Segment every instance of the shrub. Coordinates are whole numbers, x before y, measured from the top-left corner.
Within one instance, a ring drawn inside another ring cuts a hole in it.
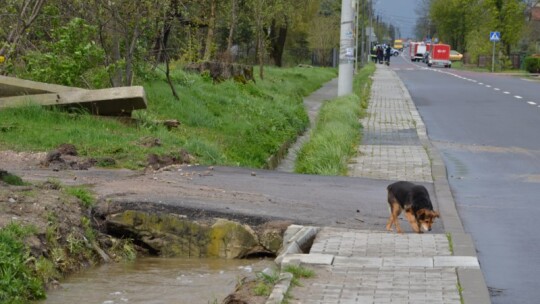
[[[525,68],[528,72],[533,73],[540,73],[540,56],[538,55],[532,55],[534,56],[526,57],[525,60]]]
[[[85,74],[89,79],[85,80],[95,82],[89,85],[97,86],[101,87],[105,85],[104,80],[103,70],[97,68],[103,63],[105,54],[102,48],[91,39],[95,36],[96,27],[89,25],[82,19],[78,18],[74,18],[68,24],[53,31],[52,41],[44,43],[46,50],[43,52],[30,52],[25,58],[27,64],[27,68],[24,77],[39,81],[54,83],[71,86],[85,86],[89,84],[82,79]]]

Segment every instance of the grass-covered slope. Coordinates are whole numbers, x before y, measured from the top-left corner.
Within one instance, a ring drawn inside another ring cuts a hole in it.
[[[308,119],[301,99],[337,75],[335,69],[313,68],[265,68],[265,79],[245,84],[229,81],[215,83],[208,77],[187,73],[177,67],[172,73],[173,82],[180,97],[179,101],[173,98],[170,89],[163,76],[147,81],[144,85],[148,99],[148,110],[134,112],[136,123],[130,124],[114,119],[97,117],[82,113],[75,114],[33,106],[0,110],[0,146],[4,149],[23,151],[49,151],[64,143],[74,144],[81,156],[100,158],[108,157],[116,160],[119,166],[133,168],[144,166],[148,154],[171,155],[183,149],[195,156],[199,163],[257,167],[264,167],[268,158],[277,151],[284,142],[293,139],[307,127]],[[179,127],[169,130],[156,121],[174,119],[181,123]],[[150,146],[144,143],[157,138],[160,145]]]

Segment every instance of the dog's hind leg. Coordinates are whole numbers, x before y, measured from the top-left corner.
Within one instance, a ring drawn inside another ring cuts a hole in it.
[[[396,228],[397,233],[403,233],[400,226],[398,217],[402,210],[401,209],[400,205],[397,203],[390,203],[390,216],[387,222],[386,229],[389,231],[393,231],[392,226],[393,224]]]
[[[386,226],[386,230],[389,231],[393,231],[392,224],[393,226],[393,220],[392,211],[390,207],[389,209],[389,215],[390,213]]]

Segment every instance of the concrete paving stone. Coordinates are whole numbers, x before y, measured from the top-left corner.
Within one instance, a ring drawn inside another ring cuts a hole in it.
[[[336,256],[333,261],[333,265],[338,266],[343,266],[364,267],[368,267],[377,268],[382,267],[383,259],[381,258],[372,258],[352,257],[348,257]]]
[[[439,267],[472,268],[480,268],[478,260],[476,257],[468,256],[434,256],[434,266]]]
[[[397,257],[391,258],[393,257],[388,257],[383,259],[383,267],[425,267],[429,268],[433,267],[433,259],[431,258],[409,258]]]
[[[301,263],[308,264],[314,264],[331,265],[334,258],[334,256],[333,255],[325,254],[292,254],[290,255],[285,255],[283,259],[282,263],[287,264],[294,260],[300,260]]]

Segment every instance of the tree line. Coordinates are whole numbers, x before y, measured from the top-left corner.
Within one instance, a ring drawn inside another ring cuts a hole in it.
[[[0,56],[4,56],[4,63],[0,64],[0,73],[60,84],[88,87],[125,86],[149,75],[163,63],[171,61],[184,63],[213,60],[261,65],[272,64],[279,66],[309,62],[313,52],[328,53],[330,49],[339,45],[340,0],[137,0],[0,0]]]
[[[514,52],[537,52],[536,45],[539,39],[535,30],[539,25],[530,19],[531,9],[540,2],[536,0],[422,0],[417,10],[419,16],[416,26],[416,36],[420,38],[429,36],[438,38],[442,41],[447,43],[460,52],[467,53],[474,63],[478,55],[490,54],[493,46],[489,39],[490,32],[497,31],[501,33],[501,41],[497,45],[499,51],[506,57]]]

